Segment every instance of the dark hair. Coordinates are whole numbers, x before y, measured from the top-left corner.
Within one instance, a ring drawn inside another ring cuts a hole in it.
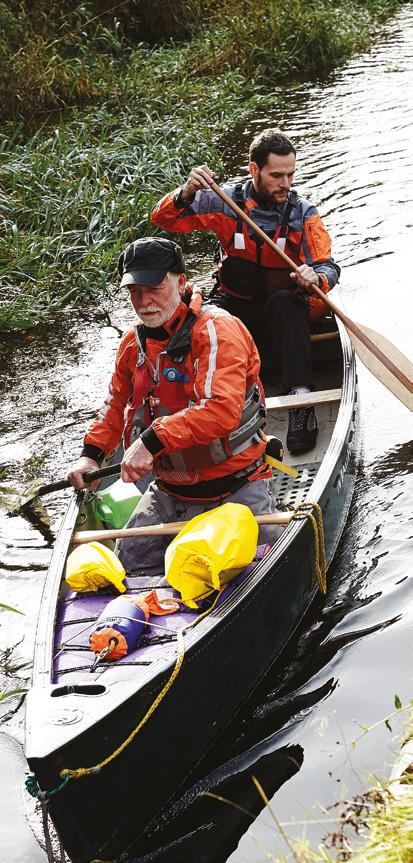
[[[268,129],[254,136],[249,149],[249,153],[250,161],[256,163],[260,169],[266,164],[268,157],[271,153],[278,155],[287,155],[291,153],[296,154],[295,148],[290,139],[278,129]]]

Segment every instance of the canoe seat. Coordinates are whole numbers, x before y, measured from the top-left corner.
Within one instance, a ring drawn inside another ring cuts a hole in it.
[[[266,407],[268,411],[274,411],[291,409],[337,402],[341,401],[341,389],[332,389],[328,390],[324,390],[311,392],[297,395],[290,395],[271,397],[266,398]]]
[[[339,339],[339,331],[333,331],[331,332],[326,332],[312,333],[310,336],[310,342],[317,342],[329,340],[334,339]]]

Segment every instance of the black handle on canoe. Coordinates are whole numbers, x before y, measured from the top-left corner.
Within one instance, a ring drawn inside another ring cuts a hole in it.
[[[91,482],[95,480],[120,473],[120,462],[100,469],[82,474],[86,482]],[[71,487],[71,482],[67,479],[42,486],[36,490],[36,497]]]

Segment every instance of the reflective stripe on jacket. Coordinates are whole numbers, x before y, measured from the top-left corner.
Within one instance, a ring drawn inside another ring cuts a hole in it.
[[[209,230],[214,232],[226,253],[232,259],[237,259],[237,273],[234,266],[234,284],[241,279],[242,261],[254,262],[265,272],[265,288],[293,287],[288,268],[279,256],[256,236],[250,227],[240,222],[231,209],[211,190],[199,190],[191,202],[177,208],[179,189],[164,196],[155,207],[151,215],[152,222],[163,229],[176,232],[189,232],[193,230]],[[288,198],[294,197],[284,237],[280,235],[284,215],[291,201],[267,209],[251,196],[252,180],[248,180],[242,187],[243,209],[256,224],[281,246],[297,265],[305,263],[314,268],[322,281],[322,289],[326,294],[338,281],[340,270],[331,257],[331,241],[316,208],[306,200],[293,191]],[[327,306],[316,297],[309,296],[311,316],[318,317],[326,313]],[[225,192],[237,203],[241,204],[237,185],[223,186]],[[261,280],[256,278],[251,295],[262,299]],[[229,293],[237,295],[236,291],[226,285],[224,280],[224,287]],[[235,235],[242,233],[242,240],[235,241]],[[243,289],[239,295],[246,297],[247,293]],[[250,270],[250,278],[254,278],[254,272]]]
[[[188,314],[188,307],[182,302],[175,314],[165,327],[169,335],[163,342],[147,337],[145,346],[139,345],[140,329],[131,328],[122,339],[117,353],[115,369],[104,408],[88,429],[84,442],[98,447],[107,454],[119,444],[124,433],[126,447],[135,439],[142,427],[151,427],[164,448],[154,455],[154,472],[159,479],[174,485],[192,485],[247,469],[261,457],[265,449],[265,438],[261,429],[266,421],[259,381],[259,356],[249,332],[241,322],[224,311],[213,306],[206,307],[191,328],[188,353],[180,359],[177,347],[174,355],[167,354],[170,337],[182,327]],[[180,380],[171,381],[162,374],[167,369],[175,370]]]

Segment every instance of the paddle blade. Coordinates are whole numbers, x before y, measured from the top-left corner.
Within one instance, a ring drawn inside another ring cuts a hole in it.
[[[407,357],[386,338],[382,335],[364,325],[355,324],[354,329],[347,326],[348,334],[357,355],[369,371],[385,386],[407,407],[413,411],[413,363],[409,361]]]
[[[70,482],[67,480],[63,480],[45,485],[42,479],[38,478],[32,482],[23,495],[19,496],[18,502],[13,506],[13,511],[17,512],[33,504],[36,499],[41,496],[51,492],[61,490],[70,486]]]
[[[43,479],[37,479],[32,482],[23,495],[19,495],[17,499],[14,503],[10,510],[11,513],[17,513],[31,503],[37,498],[39,490],[43,487]]]

